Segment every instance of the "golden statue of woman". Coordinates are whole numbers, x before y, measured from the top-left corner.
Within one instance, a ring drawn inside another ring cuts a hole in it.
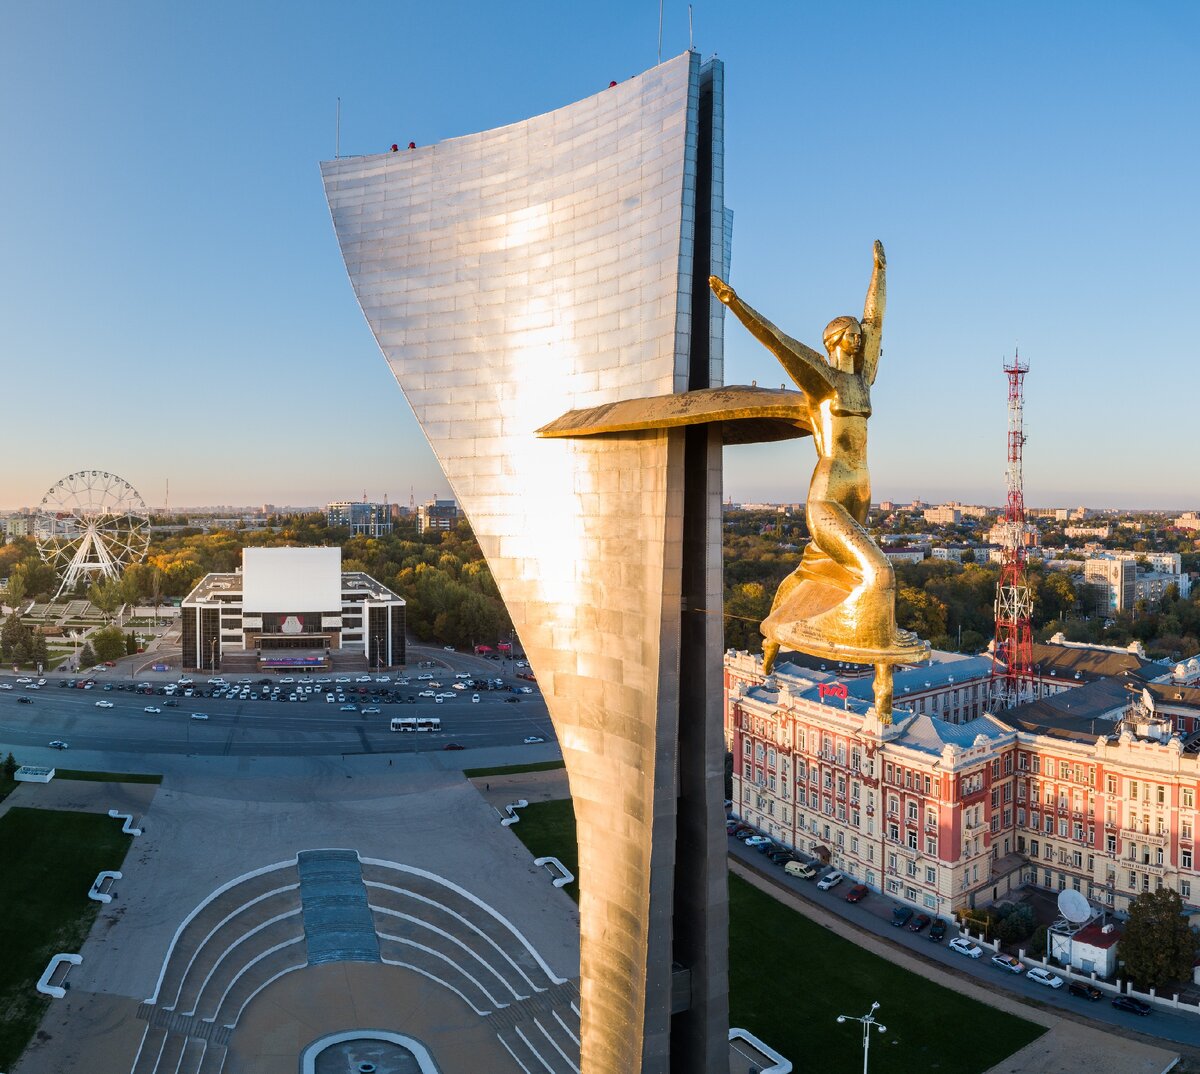
[[[796,570],[779,585],[770,614],[762,624],[764,639],[764,672],[769,673],[782,644],[821,657],[876,665],[875,694],[877,711],[886,721],[891,715],[893,665],[927,658],[929,645],[895,624],[895,579],[891,564],[866,530],[871,494],[867,457],[867,426],[871,413],[870,393],[881,354],[881,333],[886,300],[886,260],[882,243],[874,242],[874,266],[861,321],[849,315],[830,321],[822,335],[828,358],[787,335],[741,299],[731,287],[716,276],[709,277],[714,293],[779,361],[805,397],[818,458],[807,496],[806,519],[811,539]]]

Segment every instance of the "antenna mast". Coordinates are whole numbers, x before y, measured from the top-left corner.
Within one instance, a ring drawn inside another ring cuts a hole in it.
[[[1032,667],[1032,597],[1026,573],[1026,550],[1031,530],[1026,521],[1023,493],[1023,380],[1030,366],[1021,362],[1017,351],[1012,362],[1003,365],[1008,381],[1008,442],[1007,501],[1002,532],[1003,557],[995,604],[995,624],[996,630],[990,686],[990,698],[993,708],[1009,708],[1033,699],[1036,693]]]

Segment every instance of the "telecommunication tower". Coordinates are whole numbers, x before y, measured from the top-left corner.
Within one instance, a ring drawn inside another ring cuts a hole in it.
[[[1002,550],[1003,558],[995,605],[995,639],[990,687],[990,701],[994,708],[1009,708],[1033,699],[1036,693],[1032,667],[1032,596],[1026,573],[1026,553],[1029,530],[1026,521],[1023,494],[1023,379],[1030,366],[1020,361],[1019,352],[1003,367],[1008,379],[1008,443],[1007,500],[1003,526]]]

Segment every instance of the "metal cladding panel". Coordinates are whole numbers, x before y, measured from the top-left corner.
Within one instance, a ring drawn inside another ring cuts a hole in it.
[[[357,297],[377,340],[474,528],[546,698],[564,755],[575,804],[581,871],[582,1066],[588,1074],[625,1074],[642,1068],[647,1019],[658,1038],[669,1001],[669,975],[656,971],[647,997],[647,962],[669,957],[670,940],[650,951],[652,863],[658,930],[670,909],[673,833],[663,813],[674,809],[673,741],[677,724],[684,474],[683,431],[634,433],[601,440],[539,440],[533,432],[568,410],[688,389],[701,63],[686,53],[594,97],[518,124],[410,151],[326,162],[321,169],[337,235]],[[720,375],[719,317],[710,368]]]

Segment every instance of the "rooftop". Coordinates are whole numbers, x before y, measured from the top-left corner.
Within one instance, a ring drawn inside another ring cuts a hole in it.
[[[947,744],[962,749],[969,749],[975,746],[1004,739],[1013,734],[1013,729],[997,718],[987,714],[965,723],[954,724],[927,714],[918,714],[898,719],[899,734],[889,737],[892,744],[918,750],[940,756]]]
[[[1061,738],[1092,742],[1099,736],[1113,735],[1130,701],[1129,684],[1141,685],[1142,679],[1129,674],[1096,680],[1079,687],[1021,705],[1000,714],[1001,720],[1021,730]]]

